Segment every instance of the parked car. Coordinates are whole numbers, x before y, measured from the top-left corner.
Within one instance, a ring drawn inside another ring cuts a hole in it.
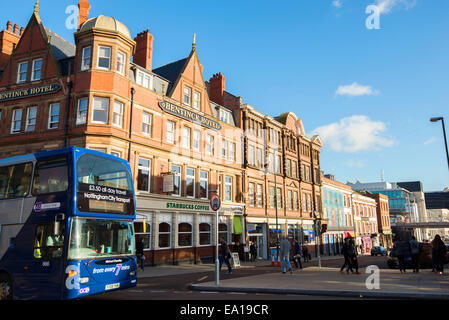
[[[431,243],[425,242],[420,244],[420,251],[419,262],[420,268],[424,269],[428,268],[432,268],[432,250]],[[398,267],[398,260],[393,249],[390,253],[387,263],[390,268],[394,269]],[[412,269],[413,267],[411,259],[405,261],[406,268]],[[446,243],[447,250],[445,264],[449,263],[449,245]]]
[[[386,249],[382,246],[376,246],[371,249],[371,256],[377,255],[386,256],[388,255],[388,253]]]

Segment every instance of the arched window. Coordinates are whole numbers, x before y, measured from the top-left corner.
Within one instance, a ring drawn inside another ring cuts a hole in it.
[[[180,223],[178,226],[178,246],[182,246],[183,247],[188,246],[192,246],[192,225],[188,223]]]
[[[207,223],[200,223],[199,226],[199,239],[200,245],[210,245],[211,243],[211,225]]]
[[[159,247],[162,248],[170,248],[171,246],[171,227],[169,223],[164,222],[159,224]]]

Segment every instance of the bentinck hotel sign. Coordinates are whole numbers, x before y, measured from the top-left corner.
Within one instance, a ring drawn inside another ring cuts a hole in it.
[[[0,102],[3,102],[18,99],[31,97],[36,96],[51,94],[58,92],[63,87],[59,84],[52,84],[46,85],[36,87],[20,89],[9,91],[4,92],[0,92]]]
[[[219,131],[222,127],[218,122],[201,115],[195,112],[186,109],[171,103],[167,101],[163,101],[158,104],[165,112],[178,116],[185,119],[201,125],[205,127]]]

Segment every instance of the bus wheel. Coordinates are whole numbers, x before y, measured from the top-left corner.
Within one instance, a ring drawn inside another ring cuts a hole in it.
[[[5,274],[0,274],[0,300],[12,300],[12,286],[10,278]]]

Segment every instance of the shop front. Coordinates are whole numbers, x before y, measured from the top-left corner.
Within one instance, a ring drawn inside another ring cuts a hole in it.
[[[248,241],[249,241],[248,246],[254,244],[257,252],[256,257],[258,259],[268,259],[267,251],[267,223],[261,223],[255,222],[253,223],[247,223]],[[247,220],[252,221],[251,218]]]

